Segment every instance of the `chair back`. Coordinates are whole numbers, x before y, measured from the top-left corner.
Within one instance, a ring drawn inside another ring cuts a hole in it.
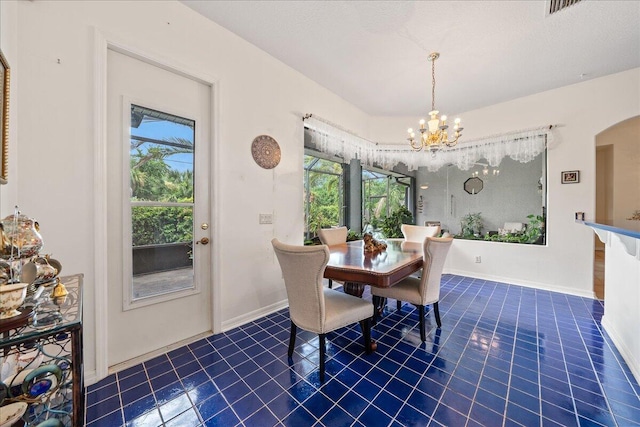
[[[272,244],[280,265],[284,280],[289,304],[290,319],[299,327],[312,332],[319,333],[323,330],[323,326],[325,319],[325,303],[322,283],[324,271],[330,257],[330,253],[326,245],[306,246],[297,246],[285,244],[273,238]]]
[[[338,244],[345,243],[347,240],[348,231],[347,227],[343,226],[344,227],[340,227],[325,229],[318,229],[317,232],[319,238],[322,244],[330,246]]]
[[[401,230],[406,241],[423,243],[426,237],[436,237],[440,234],[441,226],[420,226],[416,225],[402,224],[401,226]]]
[[[453,237],[445,238],[428,237],[424,240],[423,247],[423,269],[420,287],[420,293],[423,305],[430,304],[439,300],[441,276],[446,258],[453,241]]]

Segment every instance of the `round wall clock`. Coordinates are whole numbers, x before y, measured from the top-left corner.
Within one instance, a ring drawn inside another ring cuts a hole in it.
[[[281,157],[281,151],[279,145],[275,139],[267,135],[259,135],[253,140],[251,148],[252,155],[256,163],[261,167],[267,169],[271,169],[275,167],[279,164]]]

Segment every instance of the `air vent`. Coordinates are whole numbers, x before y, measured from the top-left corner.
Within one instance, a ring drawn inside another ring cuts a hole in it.
[[[549,3],[548,15],[555,13],[573,5],[581,1],[582,0],[550,0]]]

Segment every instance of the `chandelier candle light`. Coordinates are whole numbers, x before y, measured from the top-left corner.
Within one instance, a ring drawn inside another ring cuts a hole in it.
[[[429,112],[430,118],[427,123],[427,127],[425,127],[425,119],[419,121],[421,137],[416,142],[416,135],[412,128],[408,128],[409,137],[408,139],[412,148],[416,151],[420,151],[424,148],[428,149],[434,156],[437,151],[444,149],[444,147],[452,147],[456,145],[463,129],[460,125],[460,118],[456,118],[454,122],[454,139],[449,140],[447,120],[446,114],[438,117],[439,111],[435,109],[435,62],[440,56],[439,52],[434,52],[429,55],[428,59],[432,64],[432,98],[431,111]]]

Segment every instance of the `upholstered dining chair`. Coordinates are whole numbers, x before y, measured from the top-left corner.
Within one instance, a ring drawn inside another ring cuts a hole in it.
[[[422,226],[406,224],[401,224],[401,230],[404,237],[405,241],[414,242],[423,242],[426,237],[438,237],[441,230],[440,226]]]
[[[404,237],[404,240],[408,242],[413,242],[422,243],[426,237],[439,237],[441,230],[441,226],[422,226],[406,224],[401,224],[401,231]],[[400,311],[401,310],[402,302],[401,300],[397,300],[397,310]],[[421,276],[421,271],[414,274],[415,277],[420,278]]]
[[[347,242],[348,228],[343,226],[344,227],[337,227],[325,229],[320,228],[317,230],[317,234],[322,244],[330,246]],[[332,289],[333,283],[332,279],[328,279],[328,287]]]
[[[421,277],[409,276],[393,286],[386,288],[371,287],[371,294],[377,298],[391,298],[401,301],[406,301],[417,306],[419,311],[421,341],[426,341],[424,316],[425,312],[425,305],[432,304],[437,326],[441,328],[441,322],[438,304],[440,292],[440,283],[445,260],[454,238],[446,238],[426,237],[423,244],[423,268]]]
[[[370,322],[374,312],[373,304],[369,301],[338,291],[325,288],[322,283],[324,271],[330,257],[330,253],[326,245],[306,246],[297,246],[285,244],[273,238],[272,244],[280,265],[284,279],[289,305],[291,327],[288,351],[288,356],[292,357],[295,345],[297,327],[319,334],[319,365],[320,381],[324,382],[325,370],[325,355],[326,351],[325,338],[327,333],[359,321],[363,335],[366,353],[370,354],[372,350]]]

